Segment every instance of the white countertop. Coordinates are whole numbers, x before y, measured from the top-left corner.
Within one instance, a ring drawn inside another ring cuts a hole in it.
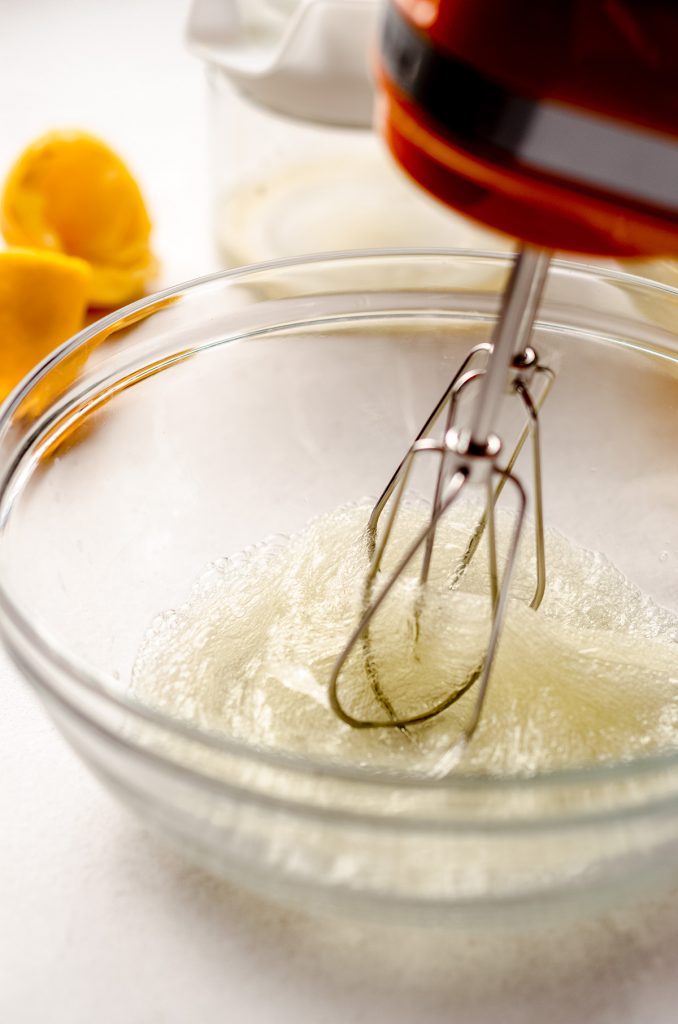
[[[422,931],[316,918],[279,908],[210,878],[182,862],[104,792],[57,735],[28,687],[0,652],[0,1020],[5,1024],[205,1022],[325,1022],[505,1024],[667,1024],[676,1020],[678,1003],[678,896],[657,905],[607,915],[578,926],[543,925],[530,931],[458,932]],[[153,209],[166,284],[200,274],[216,266],[210,243],[205,96],[201,67],[183,51],[182,36],[188,0],[2,0],[0,15],[0,72],[4,86],[0,138],[0,174],[29,139],[56,125],[85,126],[105,138],[125,156],[140,179]]]

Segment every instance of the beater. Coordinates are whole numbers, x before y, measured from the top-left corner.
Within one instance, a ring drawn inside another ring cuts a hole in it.
[[[500,636],[526,512],[527,495],[513,467],[529,435],[533,450],[536,584],[530,607],[538,608],[546,586],[538,413],[554,378],[553,370],[543,364],[529,342],[553,249],[615,257],[678,253],[678,8],[664,0],[563,0],[549,5],[526,0],[395,0],[384,11],[378,72],[380,128],[395,159],[408,174],[435,197],[486,224],[518,237],[523,243],[510,276],[492,341],[472,349],[422,428],[372,511],[366,532],[370,565],[364,585],[361,617],[335,663],[329,683],[330,706],[343,721],[356,728],[406,728],[439,715],[475,686],[475,699],[464,731],[435,769],[441,775],[451,769],[479,723]],[[415,644],[438,523],[472,483],[485,490],[485,508],[448,586],[454,590],[486,533],[491,614],[486,652],[460,685],[432,707],[406,716],[398,713],[382,686],[370,631],[375,616],[396,583],[420,553],[419,591],[413,610]],[[378,588],[384,557],[415,461],[432,455],[439,460],[428,520]],[[349,712],[341,698],[341,681],[348,659],[361,652],[365,677],[383,716],[361,718]],[[493,429],[505,393],[519,394],[529,419],[504,466],[501,462],[503,444]],[[498,567],[495,510],[499,494],[507,485],[514,490],[517,505],[501,574]],[[459,416],[461,394],[474,387],[478,393],[469,415]],[[441,438],[429,435],[439,418],[445,419]]]

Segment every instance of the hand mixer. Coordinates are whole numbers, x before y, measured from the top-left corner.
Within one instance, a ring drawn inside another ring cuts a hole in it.
[[[526,511],[527,495],[513,468],[528,435],[533,449],[536,582],[531,604],[536,610],[546,588],[538,412],[554,377],[529,342],[553,249],[615,257],[678,253],[678,6],[670,0],[471,0],[392,0],[384,12],[378,73],[380,128],[396,161],[419,184],[443,202],[492,227],[514,235],[523,241],[508,282],[492,342],[474,347],[436,405],[375,506],[366,531],[370,564],[364,585],[361,618],[334,665],[329,690],[331,706],[342,720],[355,728],[407,728],[441,714],[474,686],[476,695],[468,721],[436,768],[443,775],[454,765],[480,720],[504,619]],[[371,636],[374,619],[396,583],[420,555],[419,592],[413,610],[415,642],[439,522],[474,483],[485,490],[485,508],[449,584],[456,586],[486,534],[492,615],[484,656],[446,698],[414,714],[399,715],[384,687]],[[438,465],[428,519],[388,574],[383,573],[384,557],[415,461],[434,456]],[[369,718],[350,713],[342,698],[341,683],[348,660],[362,656],[364,674],[381,713]],[[502,443],[493,429],[505,394],[519,394],[529,419],[506,464],[502,465]],[[516,507],[501,573],[498,566],[495,507],[505,485],[515,492]],[[461,396],[471,390],[475,401],[465,417],[460,417]],[[438,420],[445,421],[441,437],[429,436]]]

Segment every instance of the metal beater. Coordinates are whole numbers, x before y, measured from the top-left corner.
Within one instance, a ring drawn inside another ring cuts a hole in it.
[[[356,728],[405,728],[441,714],[476,684],[476,697],[473,709],[456,749],[460,750],[474,733],[479,721],[502,626],[526,510],[526,491],[512,469],[529,435],[532,439],[535,513],[535,552],[536,582],[531,607],[538,608],[545,590],[545,565],[539,422],[538,410],[553,383],[553,370],[541,364],[529,340],[548,270],[550,253],[526,247],[517,257],[505,294],[502,311],[491,343],[473,347],[431,413],[375,505],[368,522],[367,535],[370,564],[364,585],[362,617],[334,665],[330,683],[330,702],[339,719]],[[468,677],[443,700],[417,714],[404,717],[397,714],[381,684],[369,642],[369,626],[389,593],[419,552],[423,552],[419,581],[421,588],[427,584],[438,524],[470,484],[482,485],[487,495],[486,507],[453,575],[451,586],[459,581],[475,554],[483,534],[487,530],[491,603],[490,635],[485,656]],[[438,456],[439,462],[429,521],[411,543],[384,584],[374,593],[383,558],[405,493],[414,459],[423,454]],[[376,699],[386,713],[386,718],[360,719],[350,714],[342,704],[339,691],[340,675],[357,644],[363,644],[365,672]],[[529,418],[505,467],[501,466],[502,441],[491,430],[501,399],[507,391],[519,394]],[[501,578],[498,569],[495,518],[496,499],[507,484],[514,488],[518,503]],[[479,392],[468,423],[458,422],[457,413],[462,392],[477,381]],[[444,428],[441,440],[429,436],[429,431],[444,414]],[[379,537],[379,523],[388,505],[388,517]],[[533,397],[533,382],[542,381],[538,398]],[[485,365],[474,366],[480,356]]]
[[[532,437],[536,580],[531,607],[539,607],[546,583],[538,412],[555,376],[529,343],[553,248],[605,256],[678,253],[678,124],[674,115],[678,92],[678,12],[659,0],[628,3],[622,13],[604,0],[568,1],[548,6],[525,0],[394,0],[386,5],[378,70],[379,117],[383,134],[395,159],[419,184],[445,203],[524,240],[510,277],[492,342],[473,348],[437,404],[374,507],[367,526],[368,565],[360,619],[336,661],[329,682],[330,704],[340,719],[354,728],[407,728],[441,714],[474,687],[475,696],[467,724],[435,770],[446,775],[477,728],[496,656],[528,500],[513,467],[528,437]],[[372,622],[396,583],[420,554],[419,595],[414,607],[415,643],[439,523],[472,483],[486,490],[485,508],[450,581],[454,590],[486,535],[491,612],[487,648],[477,664],[445,698],[416,714],[399,715],[382,683],[371,637]],[[379,583],[384,557],[415,460],[437,457],[438,466],[427,524],[409,544],[390,574]],[[360,651],[365,677],[383,716],[361,718],[349,713],[342,698],[342,679],[349,658]],[[528,421],[505,464],[501,441],[493,429],[505,393],[518,394]],[[517,503],[501,574],[498,567],[495,508],[503,488],[512,488]],[[474,386],[478,396],[465,420],[459,414],[461,395]],[[444,416],[442,437],[431,436],[432,427]]]

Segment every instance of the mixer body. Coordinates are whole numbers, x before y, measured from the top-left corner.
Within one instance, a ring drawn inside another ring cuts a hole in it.
[[[391,0],[384,17],[378,70],[380,127],[397,161],[424,188],[450,206],[486,224],[538,246],[615,257],[678,253],[678,4],[669,0],[493,0]]]

